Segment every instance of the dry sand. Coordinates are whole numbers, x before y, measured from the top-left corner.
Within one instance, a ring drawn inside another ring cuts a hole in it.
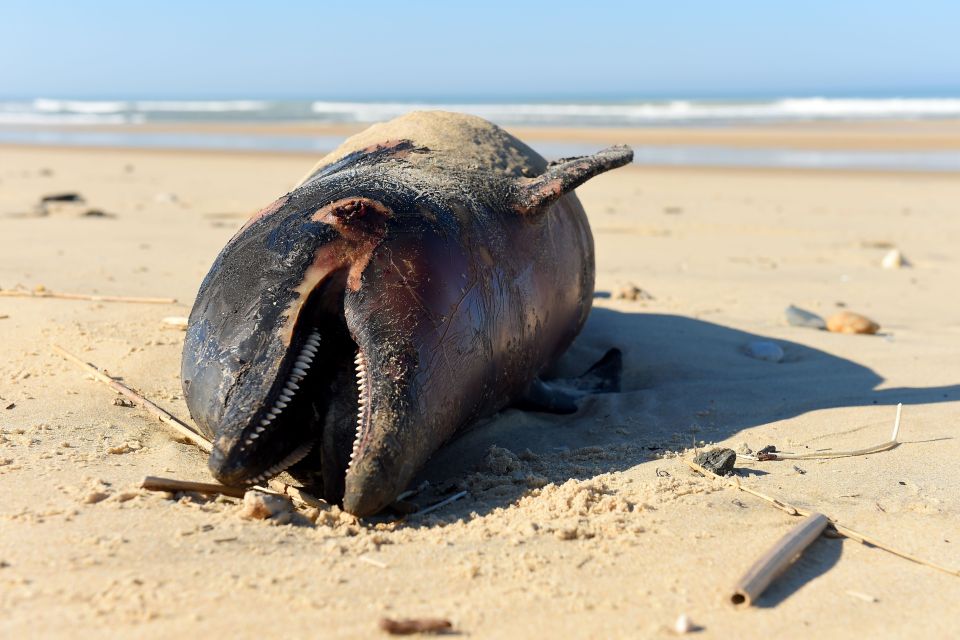
[[[732,581],[797,520],[755,499],[694,476],[673,456],[697,443],[776,445],[786,450],[851,449],[887,438],[898,401],[904,403],[901,447],[885,453],[841,460],[744,464],[743,482],[830,516],[920,556],[960,569],[960,440],[960,314],[957,302],[960,182],[955,176],[732,170],[667,170],[630,168],[599,177],[578,190],[592,221],[598,249],[598,299],[586,329],[566,359],[573,372],[613,345],[625,350],[624,393],[591,398],[577,415],[558,417],[507,410],[444,449],[423,475],[430,484],[413,500],[425,505],[464,488],[468,497],[441,510],[400,523],[361,524],[332,508],[284,523],[242,520],[240,500],[150,494],[136,488],[147,473],[207,481],[204,456],[138,410],[114,405],[114,394],[49,352],[54,341],[99,364],[183,418],[187,416],[178,379],[182,333],[163,326],[162,317],[187,314],[193,294],[217,251],[249,213],[283,193],[317,158],[307,156],[0,148],[0,288],[45,286],[49,290],[179,298],[180,304],[157,306],[0,297],[0,637],[376,637],[379,617],[446,617],[467,637],[668,638],[676,616],[686,613],[704,637],[951,637],[959,623],[960,579],[847,540],[820,539],[753,609],[738,612],[725,602]],[[787,326],[782,312],[791,303],[828,316],[842,307],[868,315],[883,325],[879,336],[849,336]],[[42,194],[79,191],[88,203],[37,217],[28,214]],[[780,364],[751,359],[742,349],[755,338],[776,341],[786,354]],[[629,302],[606,296],[629,282],[644,288],[654,299]],[[879,263],[890,246],[903,250],[913,267],[886,271]],[[81,216],[92,207],[113,217]]]

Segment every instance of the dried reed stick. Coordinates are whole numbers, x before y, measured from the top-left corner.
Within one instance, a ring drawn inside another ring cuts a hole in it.
[[[883,443],[856,450],[844,451],[831,451],[811,453],[796,453],[778,452],[766,454],[763,460],[796,460],[827,459],[858,456],[871,454],[889,450],[899,446],[898,436],[900,427],[902,408],[902,403],[898,403],[895,422],[890,440]],[[761,459],[756,455],[750,455],[738,454],[739,458],[757,461]]]
[[[796,526],[756,561],[735,585],[731,600],[734,605],[750,606],[765,590],[813,541],[817,539],[829,523],[828,517],[820,513],[813,513]]]
[[[97,380],[107,385],[142,407],[161,421],[171,427],[205,452],[209,452],[212,447],[211,442],[188,425],[130,388],[113,379],[100,369],[75,355],[56,345],[52,345],[53,350],[60,355],[73,362],[91,374]],[[271,479],[268,483],[268,487],[275,492],[290,497],[293,502],[301,506],[320,507],[327,506],[327,503],[296,487],[285,483],[277,479]]]
[[[160,491],[177,492],[192,491],[200,493],[220,494],[238,498],[243,498],[245,494],[245,488],[231,487],[225,485],[168,478],[152,476],[146,476],[141,484],[141,488],[153,491]]]
[[[918,564],[924,565],[954,576],[960,577],[960,570],[950,568],[918,557],[898,549],[873,537],[858,532],[848,527],[838,524],[835,519],[828,517],[832,529],[843,536],[864,544],[875,547],[902,558]],[[720,481],[727,485],[755,496],[792,515],[809,516],[814,513],[773,497],[751,488],[743,486],[738,478],[729,479],[719,476],[690,460],[685,459],[681,460],[688,466],[709,478]]]
[[[468,491],[461,491],[433,505],[424,508],[411,515],[415,516],[424,515],[432,512],[461,499],[467,495]]]
[[[178,301],[173,298],[135,297],[69,293],[63,293],[44,290],[29,290],[16,289],[12,290],[0,290],[0,297],[20,297],[47,298],[104,302],[142,303],[151,304],[174,304]]]
[[[75,355],[56,345],[52,345],[52,349],[61,356],[75,363],[92,375],[95,379],[105,384],[130,400],[141,406],[149,413],[175,430],[207,453],[211,450],[211,442],[197,433],[185,423],[147,399],[132,389],[114,379],[98,368]]]

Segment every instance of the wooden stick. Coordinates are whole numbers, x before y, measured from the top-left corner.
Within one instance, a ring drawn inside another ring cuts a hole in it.
[[[0,290],[0,297],[18,297],[47,298],[104,302],[142,303],[151,304],[174,304],[178,302],[175,298],[139,297],[116,296],[89,294],[65,293],[54,292],[45,290],[35,291],[17,289],[13,290]]]
[[[424,633],[443,633],[452,630],[452,624],[449,620],[434,618],[424,618],[396,620],[388,618],[382,618],[379,622],[379,627],[384,631],[392,635],[408,635]]]
[[[734,605],[750,606],[764,591],[813,541],[817,539],[829,523],[829,519],[821,513],[813,513],[796,526],[754,563],[735,585],[731,600]]]
[[[831,526],[838,534],[864,544],[875,547],[902,558],[918,564],[924,565],[954,576],[960,577],[960,570],[950,568],[918,557],[898,549],[875,538],[858,532],[848,527],[838,524],[836,520],[828,517]],[[755,496],[792,515],[809,516],[814,513],[740,484],[739,478],[728,479],[719,476],[690,460],[684,459],[682,461],[688,466],[709,478],[720,481],[727,485]]]
[[[902,403],[898,403],[896,416],[891,439],[883,443],[855,450],[845,451],[827,451],[801,454],[784,452],[767,453],[763,460],[797,460],[828,459],[859,456],[886,451],[895,448],[900,444],[898,438],[900,426],[902,409]],[[762,459],[755,455],[737,454],[739,458],[756,461]]]
[[[201,493],[220,494],[243,499],[246,489],[218,484],[175,479],[153,476],[146,476],[141,484],[141,488],[152,491],[164,491],[173,492],[192,491]]]
[[[149,413],[175,430],[207,453],[211,450],[211,444],[209,440],[197,433],[186,424],[168,412],[158,406],[130,388],[117,381],[95,366],[83,360],[79,357],[56,345],[52,345],[52,349],[61,356],[75,363],[92,375],[97,380],[105,384],[143,408]]]
[[[469,493],[466,491],[461,491],[433,505],[424,508],[411,515],[417,516],[430,513],[465,497]]]
[[[188,425],[150,401],[135,391],[115,380],[98,368],[75,355],[56,345],[52,345],[53,350],[60,355],[75,363],[92,375],[97,380],[107,385],[142,407],[161,421],[171,427],[205,452],[209,452],[212,447],[211,442]],[[287,496],[295,503],[301,506],[320,507],[328,506],[327,503],[298,488],[273,478],[267,484],[273,491]],[[243,494],[243,489],[238,489],[241,498]]]

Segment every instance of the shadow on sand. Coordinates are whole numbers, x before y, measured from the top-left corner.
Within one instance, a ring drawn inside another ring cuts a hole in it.
[[[765,337],[682,316],[623,312],[595,308],[585,329],[559,366],[561,376],[584,370],[613,345],[624,350],[622,393],[588,397],[575,415],[557,416],[509,409],[475,426],[441,449],[420,476],[441,485],[483,468],[490,446],[496,445],[535,460],[539,457],[570,458],[569,463],[536,470],[552,483],[622,470],[648,460],[653,450],[689,446],[694,439],[723,440],[742,430],[822,409],[875,405],[922,404],[943,402],[960,397],[960,384],[925,388],[876,389],[885,380],[868,367],[795,342],[775,339],[786,355],[780,364],[752,359],[743,353],[744,344]],[[480,497],[479,512],[511,503],[527,489],[518,485],[514,490]],[[592,447],[593,454],[578,457],[578,450]],[[869,341],[877,337],[850,337]]]

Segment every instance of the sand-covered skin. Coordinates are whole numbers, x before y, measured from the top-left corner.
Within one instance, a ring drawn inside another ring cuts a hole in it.
[[[188,313],[191,298],[217,251],[248,215],[288,189],[317,159],[304,156],[3,148],[0,159],[0,287],[179,298],[177,305],[116,304],[0,297],[0,636],[95,637],[378,637],[378,618],[445,618],[469,637],[669,637],[676,617],[686,612],[703,637],[950,637],[959,622],[960,580],[850,541],[821,539],[753,610],[733,611],[724,593],[743,570],[797,521],[753,498],[695,477],[671,454],[704,441],[801,451],[861,448],[888,438],[897,402],[903,402],[902,447],[866,457],[819,461],[757,463],[743,481],[942,564],[960,568],[960,440],[960,320],[957,303],[960,183],[955,177],[892,174],[624,169],[596,178],[577,191],[593,223],[599,263],[595,311],[564,363],[568,373],[581,370],[613,345],[625,350],[624,393],[590,398],[577,415],[557,417],[509,410],[448,446],[424,472],[420,506],[466,489],[468,497],[426,516],[364,524],[332,509],[297,514],[284,524],[241,518],[242,500],[152,494],[136,489],[145,474],[209,481],[204,456],[137,409],[114,405],[114,394],[48,349],[53,341],[107,369],[177,415],[187,417],[178,378],[182,334],[161,319]],[[786,325],[782,313],[790,303],[827,317],[845,307],[881,324],[879,336],[842,335]],[[83,217],[77,209],[27,216],[42,194],[77,190],[89,204],[116,217]],[[752,359],[743,350],[751,340],[774,340],[785,353],[780,364]],[[880,262],[892,246],[901,250],[913,267],[883,270]],[[622,301],[614,296],[630,282],[654,298]]]

